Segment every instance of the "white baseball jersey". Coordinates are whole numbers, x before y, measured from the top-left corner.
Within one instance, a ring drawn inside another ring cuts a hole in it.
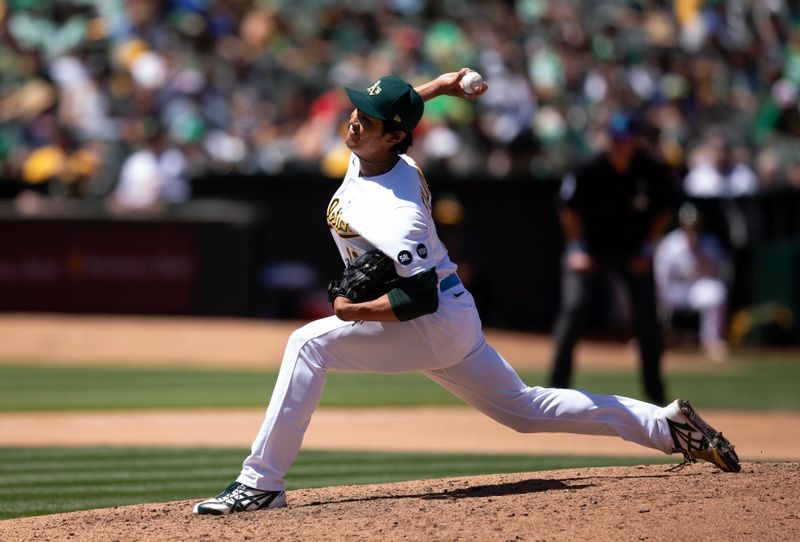
[[[342,186],[337,190],[330,203],[326,217],[344,262],[376,247],[394,259],[397,273],[406,277],[435,266],[440,280],[439,306],[435,312],[402,322],[348,322],[332,316],[314,321],[295,331],[289,338],[276,384],[263,422],[237,480],[250,487],[265,490],[283,490],[285,475],[300,449],[303,437],[322,395],[329,371],[355,371],[389,373],[418,371],[496,421],[520,432],[565,432],[616,436],[669,453],[673,447],[664,409],[648,403],[619,396],[597,395],[579,391],[526,386],[508,363],[485,340],[473,298],[453,274],[456,269],[437,236],[430,210],[430,196],[424,177],[412,159],[403,155],[391,172],[375,177],[361,177],[358,158],[353,156]]]
[[[439,280],[455,272],[457,266],[450,261],[446,250],[437,235],[431,212],[431,194],[423,174],[412,158],[402,155],[392,170],[379,176],[364,177],[359,174],[360,165],[358,157],[352,154],[343,183],[333,196],[328,207],[327,221],[343,262],[347,263],[375,247],[394,260],[396,272],[401,276],[408,277],[435,266]]]

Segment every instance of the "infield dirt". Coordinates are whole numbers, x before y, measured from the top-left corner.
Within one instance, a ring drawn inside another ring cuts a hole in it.
[[[381,541],[392,540],[436,541],[592,540],[701,541],[795,541],[800,539],[800,463],[747,463],[740,474],[723,474],[710,465],[692,465],[677,473],[667,473],[664,466],[614,467],[429,480],[400,483],[298,490],[288,492],[289,508],[236,514],[228,517],[193,516],[190,501],[130,506],[4,521],[0,522],[0,540],[52,541],[71,540],[79,541],[262,540],[280,541],[339,540]]]
[[[740,474],[724,474],[707,464],[692,465],[677,473],[666,473],[666,466],[613,467],[442,479],[362,486],[348,486],[290,491],[288,509],[241,514],[222,518],[192,516],[190,501],[139,505],[0,521],[0,541],[60,541],[285,540],[435,541],[513,540],[782,541],[800,541],[800,463],[795,462],[798,447],[795,417],[785,412],[791,419],[779,421],[754,414],[753,428],[774,424],[777,433],[765,437],[765,443],[781,442],[788,446],[788,455],[775,454],[772,459],[789,459],[781,463],[756,463],[751,460],[771,455],[753,441]],[[182,364],[196,366],[224,362],[228,367],[267,367],[278,358],[294,322],[273,326],[258,322],[7,315],[0,317],[0,360],[56,363]],[[490,331],[490,341],[517,367],[542,367],[550,347],[548,337]],[[586,344],[579,356],[583,363],[597,367],[635,368],[635,353],[626,346]],[[695,366],[709,371],[708,363],[691,354],[670,353],[664,365],[689,370]],[[39,414],[21,413],[3,422],[37,427],[24,417]],[[743,430],[744,424],[725,421],[720,429]],[[568,436],[571,442],[550,453],[568,453],[575,436]],[[11,445],[43,445],[27,439]],[[715,424],[724,413],[709,413]],[[71,413],[53,413],[55,422]],[[256,425],[248,416],[246,427]],[[257,421],[258,413],[245,413]],[[152,419],[144,424],[152,430]]]

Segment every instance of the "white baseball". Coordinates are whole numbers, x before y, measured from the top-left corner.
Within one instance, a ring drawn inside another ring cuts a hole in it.
[[[480,73],[474,71],[470,71],[461,79],[460,83],[463,90],[468,94],[472,94],[476,92],[481,88],[484,83],[484,80]]]

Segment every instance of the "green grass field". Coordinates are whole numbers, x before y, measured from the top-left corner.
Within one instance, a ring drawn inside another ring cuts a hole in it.
[[[122,448],[0,449],[0,519],[136,503],[202,498],[217,493],[235,476],[246,451],[235,449]],[[61,410],[109,410],[113,409],[265,407],[276,378],[276,372],[158,368],[137,368],[0,364],[0,412]],[[594,466],[663,463],[667,458],[623,458],[460,455],[302,451],[287,480],[289,489],[359,483]],[[665,375],[670,395],[688,398],[701,408],[730,408],[752,410],[800,410],[800,363],[788,356],[771,355],[760,358],[744,357],[727,364],[690,372],[670,371]],[[458,400],[420,375],[330,374],[322,406],[366,407],[377,406],[459,405]],[[578,371],[575,386],[598,393],[611,393],[642,398],[637,371]],[[545,373],[528,372],[521,375],[530,386],[547,382]]]
[[[0,519],[130,504],[163,502],[186,499],[200,499],[216,494],[237,476],[246,449],[153,448],[24,448],[18,449],[0,448]],[[666,458],[597,458],[502,455],[469,455],[301,451],[287,479],[288,489],[383,482],[510,472],[525,472],[580,467],[664,463]]]
[[[0,365],[0,411],[85,410],[215,407],[265,407],[276,378],[276,372],[222,371],[195,369],[42,366],[38,365]],[[696,406],[707,408],[729,408],[753,410],[800,410],[800,363],[775,357],[760,359],[743,359],[721,366],[709,367],[708,372],[670,372],[665,376],[669,395],[691,399]],[[419,374],[386,375],[335,373],[330,375],[321,406],[365,407],[370,406],[457,405],[460,401]],[[609,393],[644,399],[637,371],[577,371],[575,386],[596,393]],[[547,382],[545,373],[524,372],[520,375],[530,386]]]

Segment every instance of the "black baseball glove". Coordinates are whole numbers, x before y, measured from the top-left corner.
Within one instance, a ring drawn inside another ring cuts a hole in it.
[[[346,266],[341,279],[331,281],[328,287],[329,299],[331,303],[338,297],[343,296],[356,303],[368,301],[375,299],[392,289],[399,278],[395,271],[393,260],[376,248],[363,254]]]

